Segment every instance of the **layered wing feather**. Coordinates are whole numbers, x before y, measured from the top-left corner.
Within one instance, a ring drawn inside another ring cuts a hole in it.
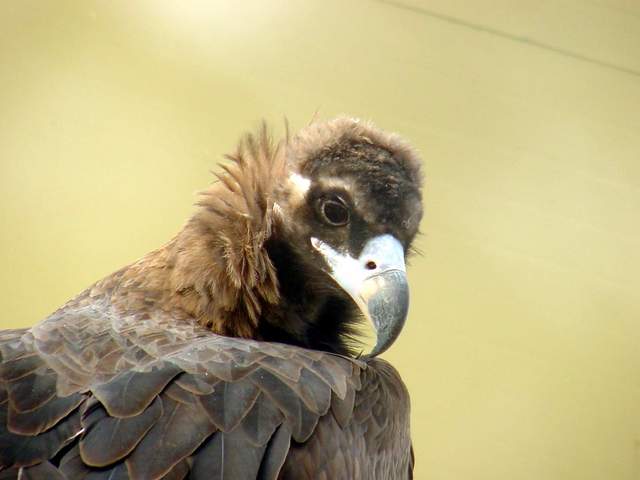
[[[33,329],[0,332],[0,478],[15,478],[20,471],[23,478],[125,478],[158,479],[315,478],[310,472],[322,470],[322,465],[333,465],[334,478],[370,478],[363,465],[386,426],[384,412],[397,398],[380,399],[380,383],[377,369],[355,360],[286,345],[217,336],[191,321],[176,322],[170,314],[141,318],[123,318],[107,304],[98,302],[79,303],[59,311]]]

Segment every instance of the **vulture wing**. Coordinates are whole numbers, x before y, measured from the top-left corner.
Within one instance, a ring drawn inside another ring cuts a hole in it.
[[[387,473],[401,471],[409,477],[408,396],[394,369],[380,359],[367,363],[336,355],[287,345],[218,336],[195,323],[141,313],[139,318],[121,318],[105,300],[91,299],[88,292],[84,299],[60,310],[31,330],[11,330],[0,332],[0,471],[0,478],[182,479],[367,478],[396,478]],[[405,443],[389,442],[388,438],[405,438]]]

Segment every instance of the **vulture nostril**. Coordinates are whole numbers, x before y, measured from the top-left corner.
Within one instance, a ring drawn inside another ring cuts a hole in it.
[[[366,263],[365,267],[370,270],[374,270],[377,268],[377,264],[373,261],[371,260]]]

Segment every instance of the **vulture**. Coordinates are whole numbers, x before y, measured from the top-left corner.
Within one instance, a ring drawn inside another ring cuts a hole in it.
[[[407,479],[413,476],[409,394],[395,368],[377,356],[395,341],[406,319],[409,300],[405,263],[422,216],[420,157],[404,140],[361,120],[341,117],[327,121],[316,121],[275,143],[264,123],[255,133],[245,135],[220,169],[215,182],[200,195],[193,215],[171,241],[87,288],[33,328],[0,331],[0,478],[41,479]],[[363,352],[362,332],[369,324],[376,335],[371,348]]]

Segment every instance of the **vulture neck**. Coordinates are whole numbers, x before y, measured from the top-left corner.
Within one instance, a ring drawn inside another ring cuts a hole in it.
[[[228,234],[217,225],[212,224],[200,215],[195,215],[175,238],[165,247],[169,288],[172,302],[202,325],[221,335],[246,338],[258,338],[258,325],[264,306],[276,303],[279,297],[276,274],[265,252],[244,236]]]
[[[215,248],[218,231],[203,232],[203,226],[193,219],[165,248],[150,255],[147,260],[167,266],[155,271],[167,273],[171,303],[204,326],[221,335],[292,344],[301,347],[347,355],[353,354],[349,339],[353,337],[355,320],[358,316],[355,306],[338,286],[328,285],[331,281],[287,241],[271,237],[265,241],[258,253],[259,263],[265,266],[265,271],[244,271],[253,281],[234,281],[232,268],[227,264],[228,258]],[[245,264],[248,270],[258,268],[247,260]]]
[[[271,237],[265,246],[277,273],[280,295],[280,301],[275,305],[270,305],[264,310],[258,326],[258,335],[261,340],[292,344],[301,347],[346,355],[354,354],[356,326],[359,318],[358,310],[343,290],[333,283],[331,279],[307,258],[304,252],[300,252],[288,241]]]

